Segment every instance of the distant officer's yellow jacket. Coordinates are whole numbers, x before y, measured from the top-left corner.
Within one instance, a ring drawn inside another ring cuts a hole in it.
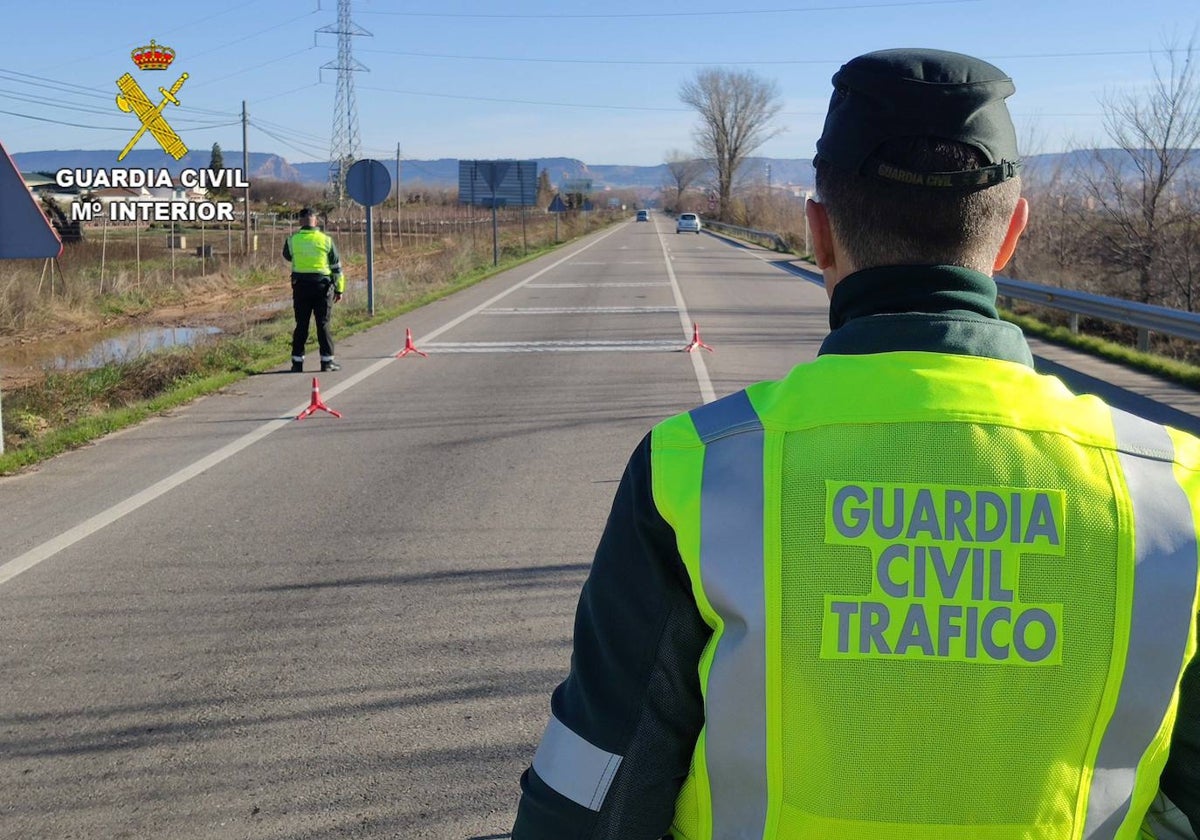
[[[335,285],[335,291],[340,294],[344,291],[345,281],[341,274],[339,258],[332,238],[318,229],[305,227],[292,234],[285,245],[284,255],[292,261],[292,273],[327,276]]]

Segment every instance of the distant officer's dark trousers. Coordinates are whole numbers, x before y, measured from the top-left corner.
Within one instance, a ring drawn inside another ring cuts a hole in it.
[[[334,289],[331,279],[319,280],[304,278],[293,278],[292,285],[295,322],[292,344],[292,352],[293,360],[302,359],[305,353],[305,346],[308,336],[310,318],[315,315],[318,341],[322,360],[331,360],[334,356],[334,345],[329,326],[333,303]]]

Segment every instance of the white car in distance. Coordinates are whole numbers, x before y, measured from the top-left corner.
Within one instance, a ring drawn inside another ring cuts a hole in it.
[[[678,216],[676,234],[684,232],[693,232],[699,234],[701,231],[701,222],[699,216],[694,213],[683,213]]]

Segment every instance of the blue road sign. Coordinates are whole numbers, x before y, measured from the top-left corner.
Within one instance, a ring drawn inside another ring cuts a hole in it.
[[[459,160],[459,203],[481,206],[532,206],[536,204],[537,188],[537,163],[532,160]],[[504,199],[505,204],[501,205],[492,202]]]
[[[391,187],[391,177],[385,166],[377,160],[369,159],[361,159],[351,165],[346,175],[346,189],[351,198],[360,204],[369,207],[380,204],[388,197]]]

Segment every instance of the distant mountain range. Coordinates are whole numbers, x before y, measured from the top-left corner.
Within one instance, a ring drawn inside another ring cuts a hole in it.
[[[573,158],[556,157],[536,159],[538,171],[549,170],[551,182],[558,187],[566,180],[591,179],[595,190],[624,189],[655,190],[671,182],[666,164],[643,166],[588,164]],[[116,165],[117,150],[61,150],[24,152],[11,155],[22,172],[51,172],[61,169],[161,168],[165,157],[160,150],[133,150],[120,164]],[[811,159],[750,158],[741,169],[741,182],[766,184],[768,168],[771,185],[812,189],[814,174]],[[1026,161],[1026,174],[1047,178],[1057,171],[1068,171],[1077,166],[1096,166],[1096,157],[1111,161],[1132,175],[1133,169],[1127,154],[1115,149],[1079,151],[1031,156]],[[328,179],[329,164],[317,162],[292,164],[279,155],[253,152],[249,156],[249,178],[267,178],[290,182],[322,183]],[[431,187],[456,187],[458,183],[458,159],[444,158],[433,160],[401,160],[401,184]],[[184,168],[202,169],[208,166],[211,154],[209,150],[192,151],[167,167],[173,174]],[[1200,150],[1192,150],[1186,167],[1192,175],[1200,177]],[[241,167],[242,153],[238,150],[222,152],[226,167]],[[395,179],[396,160],[380,159]]]
[[[547,170],[555,187],[568,180],[591,179],[595,190],[626,188],[657,189],[669,181],[667,166],[590,165],[576,159],[558,157],[536,159],[538,172]],[[52,172],[62,169],[156,169],[164,166],[164,154],[156,150],[134,150],[118,165],[116,161],[117,150],[52,150],[15,153],[13,157],[21,172]],[[268,178],[291,182],[322,183],[328,179],[329,167],[326,163],[291,163],[279,155],[253,152],[249,155],[249,178]],[[401,184],[457,188],[459,161],[452,157],[433,160],[401,160]],[[770,164],[772,183],[806,185],[812,182],[811,160],[754,158],[748,161],[743,172],[755,172],[757,180],[765,182],[766,165]],[[210,165],[210,150],[197,150],[189,153],[177,162],[170,162],[165,167],[174,174],[185,168],[201,169]],[[241,167],[242,157],[240,150],[222,151],[225,167]],[[396,160],[380,159],[395,179]]]

